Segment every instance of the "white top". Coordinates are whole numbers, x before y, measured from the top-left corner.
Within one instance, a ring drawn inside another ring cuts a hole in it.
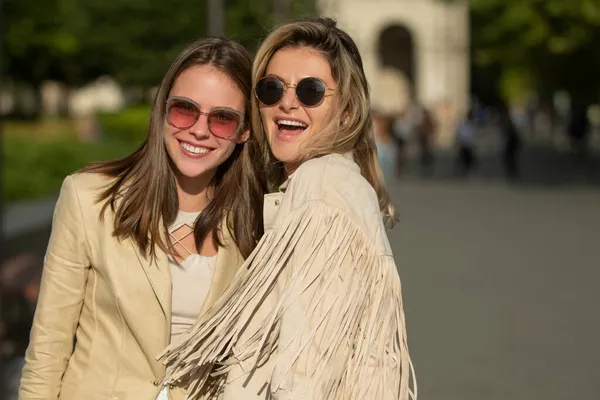
[[[209,291],[213,279],[216,256],[202,256],[187,248],[180,241],[189,235],[193,234],[194,223],[200,212],[188,212],[180,211],[175,221],[169,228],[169,234],[174,245],[178,243],[190,254],[180,264],[169,255],[169,262],[173,284],[172,297],[171,342],[179,335],[183,333],[195,323]],[[184,235],[174,235],[172,234],[185,225],[192,228],[188,234]]]

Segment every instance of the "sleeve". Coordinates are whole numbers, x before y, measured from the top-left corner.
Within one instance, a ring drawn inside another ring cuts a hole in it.
[[[310,400],[375,398],[385,400],[407,400],[416,398],[416,386],[407,346],[399,278],[392,257],[375,254],[372,240],[347,213],[315,199],[292,211],[285,222],[265,235],[224,296],[187,335],[184,341],[166,350],[167,381],[175,384],[184,382],[194,388],[203,388],[208,376],[227,372],[235,364],[242,363],[250,378],[257,367],[267,364],[272,370],[266,383],[275,399],[301,398]],[[257,325],[252,323],[267,296],[272,292],[275,285],[280,285],[278,301],[269,303],[265,318]],[[411,377],[415,390],[410,388]]]
[[[73,177],[69,176],[64,180],[54,212],[51,234],[44,262],[42,281],[28,347],[25,358],[25,365],[22,372],[19,394],[19,400],[43,399],[47,400],[58,399],[62,378],[73,350],[75,334],[83,302],[90,265],[88,259],[81,205],[78,199]]]

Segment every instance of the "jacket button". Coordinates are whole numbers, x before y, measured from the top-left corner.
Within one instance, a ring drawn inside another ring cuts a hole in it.
[[[170,384],[168,385],[169,389],[171,389],[175,388],[175,385],[174,384]]]
[[[275,205],[278,206],[280,205],[280,200],[276,199],[274,202]]]
[[[160,382],[156,380],[156,381],[153,382],[154,387],[155,386],[159,386],[160,384]]]

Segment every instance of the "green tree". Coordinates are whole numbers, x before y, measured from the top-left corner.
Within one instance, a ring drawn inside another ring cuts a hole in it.
[[[81,16],[75,2],[71,0],[23,1],[17,0],[5,0],[3,5],[5,17],[5,56],[3,60],[3,67],[6,75],[18,77],[35,85],[48,78],[66,81],[79,79],[84,73],[73,61],[83,45],[78,31],[80,27]]]
[[[87,70],[97,70],[115,77],[121,83],[129,86],[150,87],[159,83],[162,76],[176,55],[188,43],[206,34],[206,1],[192,2],[185,0],[165,0],[161,1],[137,0],[86,0],[86,11],[89,29],[87,33],[85,47],[82,51],[82,59],[86,62],[85,66]]]
[[[600,82],[598,72],[600,65],[600,53],[596,50],[600,44],[600,2],[596,0],[471,0],[473,61],[475,69],[475,77],[484,82],[488,82],[497,77],[496,83],[506,96],[518,97],[531,90],[538,92],[545,98],[549,98],[555,89],[565,89],[575,96],[588,99],[597,96]]]
[[[113,75],[122,85],[146,88],[156,86],[177,53],[191,41],[208,34],[208,0],[161,0],[4,0],[4,11],[6,16],[4,72],[7,77],[25,82],[37,87],[44,80],[57,80],[72,86],[84,84],[101,75]],[[261,39],[273,25],[271,0],[226,0],[225,28],[227,35],[239,41],[252,51],[256,49]],[[307,15],[314,9],[314,0],[292,0],[290,10],[291,15]]]

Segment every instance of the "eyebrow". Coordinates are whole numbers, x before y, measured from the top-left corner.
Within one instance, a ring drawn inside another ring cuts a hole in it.
[[[223,106],[217,106],[215,107],[211,108],[209,112],[216,110],[225,110],[234,111],[235,113],[239,113],[244,114],[244,112],[242,111],[237,110],[229,107]]]
[[[285,85],[289,85],[289,82],[287,81],[283,78],[276,74],[272,73],[268,74],[266,74],[265,77],[274,77],[278,79],[284,83]],[[308,75],[304,77],[297,80],[299,82],[304,79],[309,78],[316,78],[322,80],[323,82],[325,81],[321,78],[317,76],[313,75]],[[331,89],[327,88],[329,89],[327,90],[333,90]]]
[[[270,73],[272,74],[267,74],[266,77],[274,77],[280,80],[284,83],[287,84],[288,82],[283,78],[276,74]]]
[[[195,105],[202,111],[202,106],[199,104],[194,100],[186,96],[169,96],[168,99],[174,99],[185,100],[190,102]],[[207,112],[211,112],[214,110],[226,110],[233,111],[237,113],[241,113],[244,114],[244,111],[240,111],[230,107],[224,106],[217,106],[212,108]]]

